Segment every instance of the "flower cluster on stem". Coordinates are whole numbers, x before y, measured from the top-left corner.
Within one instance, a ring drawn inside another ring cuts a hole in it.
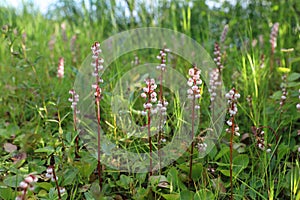
[[[166,70],[166,57],[168,52],[169,54],[170,50],[166,48],[162,48],[164,49],[160,50],[160,52],[158,56],[157,55],[157,60],[158,58],[161,62],[160,65],[157,66],[157,69],[164,71]]]
[[[238,111],[237,105],[237,101],[240,97],[240,94],[233,88],[227,93],[226,93],[225,97],[227,100],[228,107],[228,111],[230,116],[229,120],[226,122],[227,124],[230,128],[227,128],[226,131],[230,133],[232,133],[237,136],[240,136],[239,130],[239,126],[234,122],[234,118]]]
[[[163,83],[163,72],[167,71],[166,70],[166,57],[168,52],[169,54],[170,50],[166,48],[163,48],[160,52],[158,56],[157,57],[161,62],[157,67],[157,69],[161,71],[160,78],[160,82],[159,99],[157,105],[157,109],[159,110],[162,115],[166,115],[167,108],[168,103],[163,97],[163,87],[162,89]]]
[[[46,170],[46,174],[45,176],[50,179],[51,179],[52,182],[54,182],[57,190],[58,198],[60,200],[61,198],[61,193],[62,195],[65,191],[65,188],[64,187],[60,187],[58,183],[58,176],[56,174],[55,167],[54,165],[55,161],[53,156],[51,156],[51,160],[50,163],[51,163]]]
[[[157,103],[157,92],[156,94],[155,90],[157,87],[157,86],[154,79],[146,79],[145,81],[146,85],[147,86],[143,88],[143,93],[141,93],[141,97],[147,99],[145,103],[143,104],[144,110],[145,111],[141,113],[144,115],[146,115],[148,113],[155,113],[157,112],[155,108],[154,110],[153,103]]]
[[[103,66],[104,60],[100,55],[102,51],[100,48],[100,44],[99,42],[95,42],[92,46],[91,48],[92,52],[92,61],[91,65],[94,69],[93,74],[96,80],[95,81],[93,85],[92,83],[92,88],[95,89],[94,95],[95,97],[96,110],[97,124],[97,161],[97,167],[99,183],[100,191],[102,188],[101,167],[101,154],[100,156],[101,150],[101,136],[100,132],[101,128],[100,123],[100,102],[102,94],[102,90],[99,83],[103,83],[103,79],[101,78],[99,74],[104,68]]]
[[[209,88],[208,90],[210,94],[210,98],[211,102],[214,102],[217,95],[217,89],[220,85],[221,87],[220,75],[219,70],[220,69],[217,68],[213,69],[210,73]]]
[[[275,51],[275,49],[277,45],[277,37],[279,28],[279,24],[277,21],[272,27],[270,35],[270,36],[271,52],[274,53]]]
[[[153,103],[156,103],[157,101],[157,94],[154,90],[158,87],[157,86],[154,79],[150,79],[150,78],[145,80],[146,85],[147,86],[143,88],[143,93],[141,93],[141,97],[146,99],[146,101],[143,105],[144,109],[142,112],[143,115],[147,115],[148,122],[147,123],[148,133],[149,151],[150,156],[149,165],[149,176],[152,176],[152,152],[152,147],[151,130],[151,113],[155,113],[158,111],[155,109],[153,109]]]
[[[16,200],[25,200],[25,199],[28,189],[31,191],[35,190],[34,189],[34,185],[38,180],[37,176],[30,174],[32,175],[28,175],[24,180],[20,182],[19,186],[22,190],[22,194],[16,197]]]
[[[218,69],[219,69],[219,73],[221,74],[222,70],[224,67],[222,64],[221,58],[222,56],[220,49],[220,47],[218,43],[216,42],[215,41],[214,50],[214,60],[216,64]]]
[[[287,77],[285,73],[282,77],[282,82],[283,80],[281,88],[282,90],[282,95],[280,100],[280,104],[279,102],[280,106],[281,112],[283,112],[282,107],[284,106],[287,96],[286,81],[286,79]]]
[[[265,133],[263,130],[258,130],[255,132],[256,136],[255,134],[257,145],[257,146],[260,150],[268,152],[268,153],[271,152],[271,149],[269,148],[266,149],[265,147],[266,145],[265,146],[265,141],[264,137]]]
[[[57,72],[57,77],[61,79],[64,78],[64,59],[65,58],[61,57],[60,56],[59,61]]]
[[[70,95],[71,93],[71,97],[67,100],[70,102],[71,102],[71,107],[74,112],[74,114],[79,114],[80,112],[77,107],[77,105],[79,101],[79,96],[74,89],[71,89],[69,92]]]
[[[192,126],[191,134],[191,138],[192,140],[190,153],[189,174],[189,179],[191,182],[192,172],[192,163],[193,155],[194,141],[195,129],[194,131],[196,113],[195,111],[200,109],[200,105],[195,101],[201,98],[201,87],[202,81],[200,77],[201,72],[200,68],[199,70],[196,66],[193,66],[193,68],[190,68],[188,74],[189,74],[189,78],[187,82],[187,84],[189,87],[189,89],[187,91],[188,98],[192,100],[192,122],[191,126]],[[206,150],[206,146],[204,142],[202,140],[203,147],[204,149],[202,150]],[[198,146],[200,145],[199,143]]]
[[[201,71],[201,70],[196,67],[194,67],[189,69],[189,74],[190,78],[188,80],[187,84],[190,88],[187,90],[188,98],[191,99],[200,99],[201,97],[201,90],[200,86],[202,83],[202,81],[200,77]],[[195,109],[200,109],[200,105],[196,105],[195,103],[194,108]]]
[[[77,114],[81,113],[79,112],[81,111],[77,108],[77,104],[79,101],[79,96],[75,91],[74,89],[73,89],[69,91],[69,94],[71,94],[71,97],[68,99],[71,103],[71,107],[73,111],[73,124],[75,132],[77,132]],[[79,137],[77,134],[75,141],[76,145],[75,150],[75,154],[76,158],[77,158],[81,157],[78,155],[79,143],[78,145],[79,141]]]
[[[225,40],[229,29],[229,25],[227,24],[226,24],[223,29],[220,40],[221,43],[224,43]]]

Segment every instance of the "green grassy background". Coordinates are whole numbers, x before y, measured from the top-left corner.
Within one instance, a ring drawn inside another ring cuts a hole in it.
[[[81,160],[74,160],[74,139],[77,133],[73,131],[72,113],[68,97],[80,65],[90,53],[90,47],[94,41],[102,41],[114,34],[126,30],[142,27],[162,27],[182,32],[196,40],[213,56],[214,43],[219,41],[224,25],[229,24],[229,31],[225,41],[221,48],[227,51],[223,57],[224,65],[223,80],[226,91],[235,86],[241,94],[237,119],[242,134],[246,139],[236,138],[234,155],[236,164],[241,168],[235,172],[234,184],[235,199],[300,199],[299,134],[300,127],[299,114],[295,106],[299,101],[300,77],[300,6],[296,0],[277,1],[249,1],[246,7],[239,2],[234,6],[227,2],[223,3],[220,8],[209,8],[202,0],[190,2],[161,0],[150,4],[144,0],[138,1],[130,0],[122,2],[130,14],[125,13],[124,8],[116,0],[90,0],[88,5],[81,1],[77,4],[64,0],[51,6],[47,14],[42,14],[31,3],[25,3],[22,9],[0,6],[1,37],[0,51],[0,145],[3,150],[0,154],[0,199],[14,199],[17,193],[17,186],[24,175],[34,172],[42,175],[49,164],[49,155],[54,154],[61,185],[67,188],[67,193],[63,198],[74,199],[93,199],[97,194],[95,175],[95,161],[81,148]],[[123,173],[107,168],[104,173],[103,199],[191,199],[228,199],[230,187],[228,174],[229,148],[227,144],[228,135],[224,132],[220,141],[209,155],[200,160],[195,153],[193,185],[187,185],[187,155],[184,155],[173,164],[163,169],[162,175],[168,179],[169,188],[158,187],[155,182],[148,181],[145,174],[133,174]],[[130,69],[136,53],[143,63],[154,61],[158,51],[137,51],[121,57],[112,64],[112,71],[106,77],[110,82],[108,87],[113,87],[115,78]],[[124,138],[114,126],[114,117],[104,108],[110,99],[106,97],[102,108],[104,112],[102,124],[107,134],[120,141],[122,148],[142,148],[145,143]],[[29,193],[30,199],[55,199],[54,184],[44,181],[42,176],[35,191]],[[257,148],[252,130],[253,126],[264,127],[266,134],[265,139],[270,145],[272,152],[267,153]],[[271,28],[275,22],[279,22],[279,31],[274,59],[274,70],[270,71],[270,55],[271,47],[269,43]],[[288,92],[287,101],[281,110],[279,106],[283,74],[287,75],[286,87]],[[184,75],[191,66],[180,58],[175,57],[171,64]],[[56,76],[59,57],[65,58],[65,77],[60,81]],[[18,149],[9,153],[5,148],[5,144],[14,144]],[[249,106],[246,99],[249,94],[252,98],[252,107]],[[15,161],[21,153],[26,153],[26,158]],[[176,128],[176,123],[170,123],[169,128]],[[264,55],[264,67],[260,67],[262,63],[261,55]],[[208,127],[203,123],[199,126],[203,130]],[[273,132],[280,138],[277,144]],[[170,119],[177,119],[175,114],[170,115]],[[287,53],[281,49],[294,49]],[[62,23],[66,26],[65,31],[61,28]],[[76,37],[76,41],[72,43],[72,38]],[[257,45],[252,45],[256,39]],[[211,172],[212,167],[216,172]]]

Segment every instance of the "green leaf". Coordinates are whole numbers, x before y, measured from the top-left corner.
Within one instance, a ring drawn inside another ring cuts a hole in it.
[[[123,174],[120,176],[120,180],[119,180],[116,182],[118,186],[119,186],[125,189],[129,189],[130,185],[131,184],[133,183],[133,179],[130,177]]]
[[[193,199],[194,193],[194,192],[187,190],[183,191],[181,191],[180,194],[180,200],[184,200]]]
[[[180,194],[162,194],[163,197],[167,200],[180,200]]]
[[[195,193],[194,198],[194,200],[210,200],[215,199],[215,197],[211,191],[203,189],[199,190],[199,191]]]
[[[244,169],[248,166],[249,162],[249,158],[248,155],[244,154],[240,154],[242,155],[239,155],[233,158],[233,175],[236,176]]]
[[[288,81],[294,81],[300,78],[300,73],[291,73],[287,78]]]
[[[174,167],[173,167],[168,171],[167,178],[170,184],[170,188],[171,192],[174,191],[176,191],[180,189],[182,190],[186,190],[187,189],[186,187],[178,177],[179,177],[179,174],[176,168]]]
[[[10,176],[4,179],[3,182],[6,186],[13,187],[18,187],[20,182],[23,181],[23,177],[20,175],[13,175],[15,176]]]
[[[284,144],[280,144],[278,148],[278,154],[277,163],[279,163],[282,158],[290,151],[289,148],[290,147]]]
[[[49,155],[53,153],[54,152],[54,148],[52,146],[49,146],[41,148],[35,150],[34,152],[37,153],[47,153],[47,155]]]
[[[197,180],[199,180],[202,176],[203,167],[202,163],[197,163],[193,165],[192,170],[192,179],[196,181]]]
[[[53,185],[51,183],[47,182],[37,182],[36,185],[37,188],[42,188],[46,190],[47,191],[49,191],[51,187],[52,189]]]
[[[230,171],[228,170],[219,170],[222,174],[229,177],[230,175]]]
[[[229,154],[229,153],[230,150],[228,146],[222,146],[221,150],[220,151],[215,158],[215,162],[216,161],[222,157],[227,154]]]
[[[73,167],[73,168],[68,169],[64,172],[62,177],[63,179],[62,186],[65,186],[74,184],[74,182],[76,178],[79,171],[77,168]]]
[[[4,189],[4,187],[0,187],[0,199],[8,199],[6,200],[11,199],[15,198],[14,197],[14,191],[10,188],[5,187]]]
[[[240,154],[242,155],[239,155],[233,158],[233,164],[234,166],[238,166],[244,169],[245,168],[247,167],[249,163],[249,159],[248,155],[244,154]]]

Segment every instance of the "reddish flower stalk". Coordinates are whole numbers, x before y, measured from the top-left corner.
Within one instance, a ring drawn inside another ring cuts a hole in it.
[[[240,98],[240,94],[237,92],[235,88],[232,88],[225,96],[227,100],[228,98],[228,109],[230,117],[231,118],[227,121],[227,125],[230,127],[226,129],[226,132],[230,133],[230,179],[231,191],[231,195],[230,199],[233,200],[233,177],[232,173],[233,165],[232,161],[233,159],[233,139],[234,135],[239,136],[240,136],[239,130],[239,126],[236,124],[235,119],[235,115],[236,115],[238,111],[237,106],[237,99]]]
[[[98,158],[97,168],[98,174],[100,191],[102,188],[101,168],[101,127],[100,123],[101,119],[100,106],[100,102],[102,94],[102,90],[99,85],[103,82],[102,78],[100,77],[99,72],[104,69],[103,68],[104,59],[100,57],[100,53],[102,52],[100,48],[100,44],[99,42],[95,42],[91,48],[92,52],[92,58],[93,60],[91,64],[94,68],[93,76],[97,77],[96,78],[95,82],[92,86],[93,89],[95,89],[94,95],[95,95],[96,112],[97,122],[97,153],[98,155],[97,160]]]
[[[191,137],[192,141],[190,153],[189,170],[189,179],[191,182],[192,178],[192,161],[193,157],[194,141],[195,129],[194,131],[195,121],[195,110],[199,110],[200,109],[200,105],[196,104],[196,100],[201,98],[201,88],[199,87],[202,83],[202,81],[200,78],[201,70],[199,70],[195,65],[194,67],[189,69],[189,75],[190,77],[187,83],[190,88],[187,90],[188,98],[192,100],[192,130]]]
[[[58,182],[58,177],[56,175],[55,169],[54,165],[51,165],[47,168],[46,172],[47,170],[46,176],[47,178],[51,178],[51,181],[55,182],[56,187],[58,195],[58,199],[61,200],[61,192]]]
[[[152,103],[155,103],[157,100],[157,94],[154,90],[158,87],[157,86],[154,79],[147,79],[146,81],[145,79],[146,87],[143,88],[143,92],[141,95],[141,97],[147,99],[146,103],[143,104],[145,110],[141,113],[144,115],[148,114],[147,115],[148,120],[147,123],[148,138],[149,146],[150,161],[149,162],[149,176],[152,176],[153,171],[152,162],[152,148],[151,129],[151,112],[155,113],[156,112],[158,111],[154,110],[153,111],[153,107]]]
[[[160,51],[160,54],[156,57],[161,61],[160,65],[157,66],[157,69],[161,71],[160,78],[159,76],[160,81],[159,96],[159,100],[157,106],[157,107],[159,110],[160,117],[159,121],[158,140],[158,149],[159,165],[160,171],[161,169],[161,150],[160,152],[162,139],[163,129],[163,124],[165,123],[163,117],[167,114],[166,112],[168,103],[163,97],[163,74],[166,70],[166,59],[167,53],[171,50],[164,48]]]
[[[79,100],[79,96],[75,91],[74,89],[73,89],[69,91],[69,94],[73,95],[68,99],[72,104],[71,107],[73,111],[73,122],[74,130],[77,134],[77,113],[78,115],[80,112],[77,107],[77,104]],[[77,135],[75,141],[75,157],[78,158],[80,157],[78,153],[79,151],[79,136]]]

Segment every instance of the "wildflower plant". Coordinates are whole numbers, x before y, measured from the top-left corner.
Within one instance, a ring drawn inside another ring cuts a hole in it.
[[[235,88],[233,88],[227,93],[226,93],[225,97],[227,100],[228,108],[229,118],[226,123],[230,127],[226,129],[226,132],[230,133],[230,175],[231,195],[231,199],[233,199],[233,181],[232,183],[233,177],[232,173],[233,165],[233,137],[236,136],[240,136],[239,130],[239,126],[238,125],[235,121],[235,117],[238,111],[237,105],[237,101],[240,97],[240,95]]]
[[[201,90],[202,81],[200,77],[201,72],[200,68],[199,70],[196,66],[191,67],[188,72],[189,78],[187,82],[187,84],[189,88],[187,91],[188,99],[190,99],[192,102],[192,111],[191,115],[192,119],[191,137],[192,140],[190,153],[189,170],[189,180],[191,180],[192,176],[192,163],[193,157],[194,141],[193,141],[195,134],[195,125],[196,111],[199,110],[200,110],[200,101],[202,91]],[[207,148],[206,147],[203,143],[203,148]],[[198,144],[198,146],[200,145],[202,144]]]
[[[153,168],[152,163],[152,148],[151,129],[151,113],[157,113],[157,111],[154,107],[153,104],[157,102],[157,94],[154,90],[158,87],[157,86],[154,79],[146,79],[145,81],[146,85],[147,86],[143,87],[143,91],[140,96],[146,100],[144,104],[143,103],[144,111],[142,111],[143,116],[144,115],[147,115],[147,128],[148,134],[149,152],[150,156],[149,161],[149,176],[152,176],[153,171],[152,173]]]
[[[46,178],[48,178],[53,182],[55,183],[56,191],[57,189],[58,199],[60,200],[61,198],[61,194],[65,192],[65,188],[59,186],[58,181],[58,176],[56,175],[55,164],[54,156],[52,155],[51,154],[50,163],[50,164],[46,170]]]
[[[163,130],[163,124],[165,124],[165,117],[163,117],[167,114],[166,110],[167,111],[168,102],[164,99],[163,92],[163,75],[166,70],[166,63],[167,53],[171,51],[170,50],[166,48],[163,48],[157,57],[160,61],[160,63],[157,67],[158,70],[160,70],[160,74],[159,78],[160,80],[159,95],[159,99],[157,104],[157,108],[160,116],[159,115],[158,141],[158,147],[159,165],[160,169],[161,167],[161,154],[160,150],[161,146]]]
[[[79,101],[79,96],[74,89],[73,89],[69,91],[69,94],[71,94],[71,97],[68,99],[71,103],[71,107],[73,111],[73,122],[74,130],[76,133],[77,134],[77,114],[81,113],[80,112],[77,106],[77,104]],[[79,156],[78,154],[79,146],[79,136],[77,135],[75,141],[76,145],[75,150],[75,155],[78,159]]]
[[[92,46],[91,48],[92,52],[92,59],[91,66],[92,66],[94,70],[92,75],[95,77],[95,81],[92,85],[92,89],[94,89],[94,94],[96,107],[97,127],[97,157],[98,163],[97,162],[98,177],[100,190],[102,188],[101,171],[101,157],[100,152],[101,154],[101,132],[100,134],[101,127],[100,123],[101,121],[100,106],[100,102],[102,95],[102,89],[99,85],[104,82],[100,75],[100,71],[102,71],[104,67],[103,66],[104,60],[100,55],[102,51],[100,48],[100,44],[99,42],[95,42]]]

